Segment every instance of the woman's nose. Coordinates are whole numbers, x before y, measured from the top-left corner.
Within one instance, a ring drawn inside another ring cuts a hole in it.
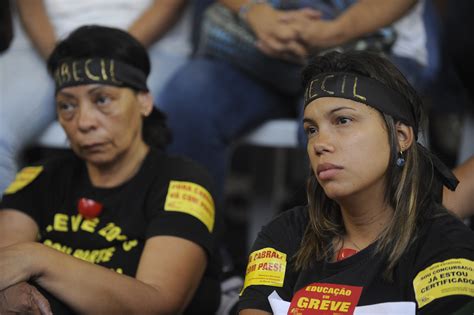
[[[95,127],[96,123],[96,120],[95,113],[94,109],[89,106],[85,105],[87,106],[80,106],[77,118],[77,122],[78,128],[82,131],[86,131],[90,129]]]
[[[315,153],[315,154],[320,155],[326,152],[332,152],[334,148],[332,144],[331,145],[330,135],[325,132],[321,132],[321,129],[319,132],[314,138],[312,142],[313,149]]]

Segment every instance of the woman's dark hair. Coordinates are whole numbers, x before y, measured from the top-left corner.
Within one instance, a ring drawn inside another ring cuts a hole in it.
[[[392,279],[393,269],[403,254],[417,236],[421,225],[433,212],[446,213],[440,204],[442,184],[436,179],[432,161],[419,145],[414,143],[404,152],[406,161],[404,167],[398,167],[395,162],[399,151],[396,130],[396,120],[388,114],[380,113],[386,124],[391,154],[386,176],[385,202],[394,209],[394,214],[388,226],[378,238],[375,254],[381,254],[386,260],[385,278]],[[344,53],[332,52],[322,56],[317,56],[311,59],[303,71],[302,77],[304,86],[308,85],[312,78],[319,74],[329,72],[347,72],[372,78],[397,91],[411,104],[417,124],[421,126],[424,119],[422,101],[413,88],[399,70],[386,58],[377,54],[363,51]],[[332,244],[333,239],[341,239],[345,232],[339,206],[336,202],[328,198],[319,184],[311,169],[307,185],[307,192],[309,212],[309,222],[300,249],[296,255],[296,266],[301,269],[308,268],[313,262],[315,256],[317,260],[331,260],[334,250]]]
[[[63,60],[68,59],[103,58],[114,59],[138,68],[148,76],[151,69],[150,59],[144,46],[137,40],[127,32],[116,28],[94,25],[87,25],[78,28],[74,31],[66,38],[59,42],[48,59],[47,64],[48,70],[52,74]],[[150,115],[144,119],[142,135],[144,140],[148,145],[162,149],[171,141],[171,134],[166,124],[166,115],[155,107]]]

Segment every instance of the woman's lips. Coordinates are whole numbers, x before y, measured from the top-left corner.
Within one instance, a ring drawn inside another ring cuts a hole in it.
[[[104,146],[105,143],[91,143],[93,144],[89,144],[81,145],[81,146],[84,151],[94,152],[95,151],[101,150],[102,146]]]
[[[320,180],[325,180],[330,179],[336,175],[342,168],[341,166],[336,165],[329,163],[324,163],[317,166],[317,175]]]

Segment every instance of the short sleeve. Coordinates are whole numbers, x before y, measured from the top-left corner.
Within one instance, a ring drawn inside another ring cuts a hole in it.
[[[42,204],[40,200],[42,193],[42,187],[45,187],[45,182],[46,178],[44,166],[28,166],[19,171],[15,179],[7,188],[0,203],[0,210],[13,209],[23,212],[33,218],[39,226],[39,223],[41,215],[39,206]]]
[[[180,237],[191,241],[199,245],[205,249],[208,254],[212,253],[215,249],[217,241],[217,235],[220,228],[219,223],[219,218],[216,207],[213,194],[213,184],[211,179],[207,172],[201,167],[189,160],[181,159],[173,159],[167,166],[166,180],[159,183],[155,190],[157,192],[151,194],[147,207],[149,216],[149,222],[147,226],[146,235],[147,238],[160,235],[166,235]]]
[[[282,214],[262,229],[253,245],[249,255],[244,284],[242,289],[238,307],[239,311],[245,309],[259,309],[271,313],[272,311],[268,298],[274,291],[284,300],[290,301],[293,293],[293,283],[295,282],[292,264],[292,258],[296,252],[301,240],[302,229],[299,220],[301,211],[295,211],[291,210],[286,213]]]
[[[418,314],[452,314],[474,300],[474,233],[456,219],[448,217],[435,223],[432,228],[439,233],[431,233],[429,238],[424,243],[413,266],[413,274],[411,283],[414,300],[417,302]]]
[[[417,273],[412,282],[414,295],[417,303],[419,314],[450,314],[462,308],[474,299],[474,251],[462,248],[454,248],[438,255],[437,258],[424,263]]]

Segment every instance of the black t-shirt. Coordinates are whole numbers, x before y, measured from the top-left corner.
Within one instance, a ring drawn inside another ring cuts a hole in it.
[[[395,267],[393,282],[384,281],[385,260],[374,254],[376,243],[350,257],[338,262],[315,262],[312,268],[302,271],[295,271],[294,257],[298,250],[309,220],[307,207],[298,207],[282,214],[262,229],[251,250],[244,287],[239,303],[239,309],[258,309],[273,313],[268,297],[276,292],[282,300],[293,303],[290,307],[295,315],[299,311],[318,310],[320,314],[337,314],[347,314],[357,306],[359,310],[370,308],[379,303],[411,301],[412,310],[418,314],[450,314],[462,307],[474,308],[472,302],[474,295],[474,233],[457,219],[450,215],[445,215],[428,220],[421,230],[420,235],[409,248]],[[398,305],[407,305],[407,303],[391,304],[396,310]]]
[[[31,216],[39,226],[41,243],[76,257],[134,277],[146,240],[154,236],[165,235],[180,237],[191,241],[201,246],[208,254],[208,265],[200,285],[188,309],[188,313],[211,314],[217,309],[220,298],[220,262],[218,258],[217,235],[220,227],[212,196],[213,191],[210,178],[204,169],[187,159],[169,156],[159,151],[151,149],[136,175],[126,182],[114,188],[96,188],[91,184],[84,162],[72,154],[68,156],[47,161],[41,165],[24,168],[18,175],[14,183],[8,188],[0,205],[0,209],[17,209]],[[78,213],[78,202],[79,198],[88,198],[103,204],[102,212],[98,217],[87,220]],[[72,312],[58,308],[52,311],[56,314]]]

